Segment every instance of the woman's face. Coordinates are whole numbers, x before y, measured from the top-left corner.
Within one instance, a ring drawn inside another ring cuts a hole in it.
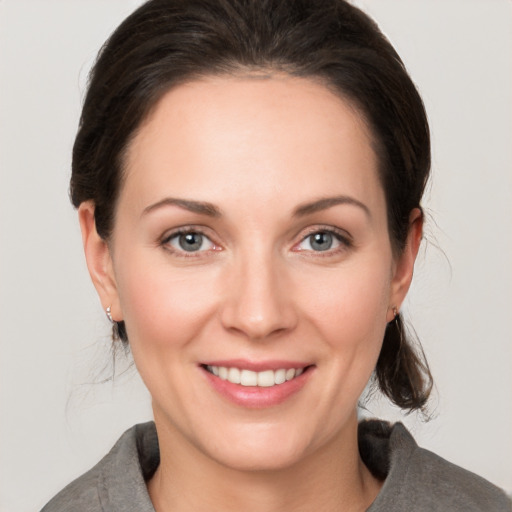
[[[184,449],[232,467],[250,469],[278,468],[290,465],[354,433],[357,401],[375,367],[387,322],[393,318],[392,307],[400,305],[409,284],[414,257],[393,258],[388,231],[385,200],[367,127],[354,109],[322,85],[305,79],[277,76],[269,78],[239,77],[210,78],[180,86],[166,94],[131,143],[126,159],[126,178],[119,197],[112,240],[108,248],[91,230],[92,206],[84,203],[80,211],[89,266],[105,307],[111,304],[114,320],[125,320],[133,358],[151,394],[159,434]]]

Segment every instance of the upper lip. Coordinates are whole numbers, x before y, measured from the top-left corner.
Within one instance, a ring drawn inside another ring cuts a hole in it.
[[[311,365],[311,363],[306,363],[298,361],[282,360],[251,361],[244,359],[232,359],[228,360],[210,360],[199,363],[204,366],[212,366],[244,369],[259,372],[267,370],[291,369],[291,368],[295,369],[304,368]]]

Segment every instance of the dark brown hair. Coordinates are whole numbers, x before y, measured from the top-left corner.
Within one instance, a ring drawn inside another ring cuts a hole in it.
[[[127,147],[155,104],[173,86],[207,75],[235,74],[248,71],[283,72],[294,76],[318,79],[356,106],[370,128],[379,164],[379,175],[386,197],[391,244],[396,255],[403,250],[407,237],[411,210],[419,207],[430,170],[430,141],[428,123],[422,101],[400,58],[374,22],[361,11],[343,0],[151,0],[140,7],[121,24],[102,48],[92,71],[74,146],[70,195],[75,208],[88,199],[94,201],[96,227],[100,236],[108,240],[112,231],[116,205],[123,178],[123,160]],[[401,317],[388,324],[375,373],[380,388],[396,405],[411,410],[424,407],[432,386],[432,378],[421,350],[415,351],[405,332]],[[118,322],[114,334],[126,343],[128,339],[125,322]]]

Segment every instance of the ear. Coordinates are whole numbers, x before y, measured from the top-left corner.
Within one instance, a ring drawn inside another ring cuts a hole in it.
[[[88,201],[81,203],[78,209],[79,221],[82,235],[82,239],[86,261],[90,276],[98,294],[104,310],[110,306],[112,318],[116,321],[121,321],[122,317],[110,250],[107,242],[98,235],[94,216],[95,207],[93,201]]]
[[[391,286],[387,322],[393,321],[394,316],[394,308],[399,309],[409,289],[413,277],[414,265],[418,252],[422,237],[423,229],[423,213],[418,207],[410,212],[408,234],[405,246],[402,252],[398,257],[395,263]]]

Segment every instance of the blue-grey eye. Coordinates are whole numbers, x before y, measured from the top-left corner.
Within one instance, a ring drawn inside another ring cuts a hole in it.
[[[203,235],[199,233],[194,233],[190,232],[192,233],[187,233],[178,235],[178,243],[181,249],[188,252],[193,252],[197,251],[201,249],[203,244]]]
[[[168,236],[163,242],[164,245],[168,245],[176,252],[184,252],[189,253],[209,251],[210,250],[215,249],[215,245],[205,234],[195,231],[176,233]]]
[[[335,240],[333,234],[328,232],[318,232],[308,236],[310,246],[312,250],[317,251],[325,251],[331,249]]]
[[[318,230],[320,231],[313,232],[303,238],[301,242],[295,247],[298,251],[321,252],[334,252],[344,246],[348,248],[352,244],[348,240],[334,232],[329,230]]]

